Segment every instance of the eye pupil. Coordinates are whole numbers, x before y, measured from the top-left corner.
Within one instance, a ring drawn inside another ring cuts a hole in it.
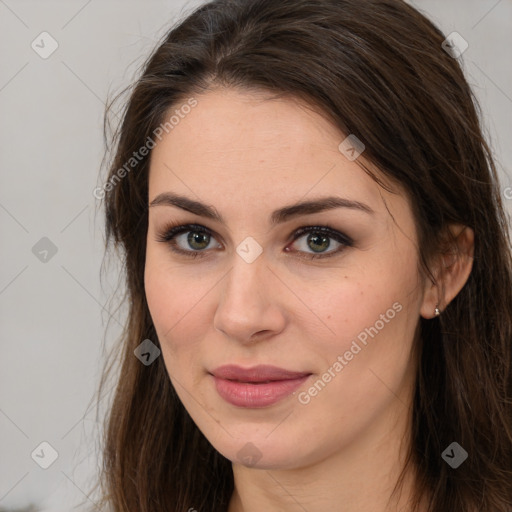
[[[328,237],[321,235],[316,234],[312,234],[308,236],[307,243],[312,242],[318,247],[311,246],[310,244],[310,248],[314,251],[317,252],[321,252],[329,247],[330,243],[329,237]],[[319,249],[318,248],[319,245],[321,245]]]
[[[190,231],[187,240],[191,247],[192,247],[199,250],[204,249],[209,245],[209,235],[205,233],[201,233]],[[205,242],[206,240],[206,242],[203,247],[198,247],[193,244],[197,244],[196,243],[200,245]]]

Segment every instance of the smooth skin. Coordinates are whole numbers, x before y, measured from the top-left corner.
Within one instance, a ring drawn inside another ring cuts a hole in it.
[[[438,280],[437,286],[419,273],[416,230],[408,197],[395,183],[396,195],[386,191],[337,148],[346,135],[307,105],[293,98],[271,99],[264,93],[218,88],[196,96],[198,105],[158,142],[150,157],[149,202],[168,191],[214,207],[226,224],[162,202],[149,207],[145,285],[148,304],[170,378],[185,408],[212,445],[233,463],[235,487],[228,512],[322,511],[375,512],[406,510],[414,475],[408,473],[399,503],[387,503],[401,468],[408,436],[415,369],[412,358],[415,329],[420,317],[433,318],[436,303],[442,312],[462,288],[471,272],[474,236],[470,228],[451,226],[458,239],[458,253],[442,255],[431,266]],[[313,374],[297,392],[266,408],[236,408],[218,395],[210,371],[225,363],[248,367],[263,363]],[[374,325],[397,302],[402,308],[306,405],[298,400],[299,392],[307,392],[348,349],[359,334]],[[273,211],[292,204],[332,195],[365,204],[372,211],[343,207],[295,216],[273,226],[269,220]],[[159,241],[169,223],[203,225],[211,235],[187,231],[174,238],[177,248],[205,255],[197,258],[173,252],[170,241]],[[293,233],[302,226],[327,226],[354,240],[349,246],[317,233],[306,233],[294,240]],[[251,264],[235,250],[249,236],[264,250]],[[251,466],[240,459],[245,450],[255,454]],[[311,255],[326,253],[331,257],[308,259]]]

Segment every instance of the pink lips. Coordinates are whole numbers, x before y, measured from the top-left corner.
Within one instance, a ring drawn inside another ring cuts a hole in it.
[[[293,392],[304,383],[311,374],[303,372],[294,372],[267,365],[261,365],[246,369],[235,365],[226,365],[218,368],[212,372],[217,390],[220,396],[233,405],[241,407],[257,408],[272,405]]]

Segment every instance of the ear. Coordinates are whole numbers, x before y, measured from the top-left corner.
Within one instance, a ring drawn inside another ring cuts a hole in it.
[[[448,248],[443,250],[436,258],[432,272],[435,277],[436,282],[426,279],[420,314],[427,319],[434,317],[436,304],[441,313],[461,290],[467,281],[472,269],[474,254],[474,233],[471,228],[458,224],[452,224],[448,226],[449,234]]]

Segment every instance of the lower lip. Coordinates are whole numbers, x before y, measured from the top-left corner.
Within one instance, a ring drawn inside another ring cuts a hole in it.
[[[275,403],[294,392],[297,389],[309,378],[309,374],[303,377],[295,379],[275,381],[263,384],[246,383],[218,378],[213,376],[217,391],[222,398],[233,405],[241,407],[254,408],[266,407]]]

